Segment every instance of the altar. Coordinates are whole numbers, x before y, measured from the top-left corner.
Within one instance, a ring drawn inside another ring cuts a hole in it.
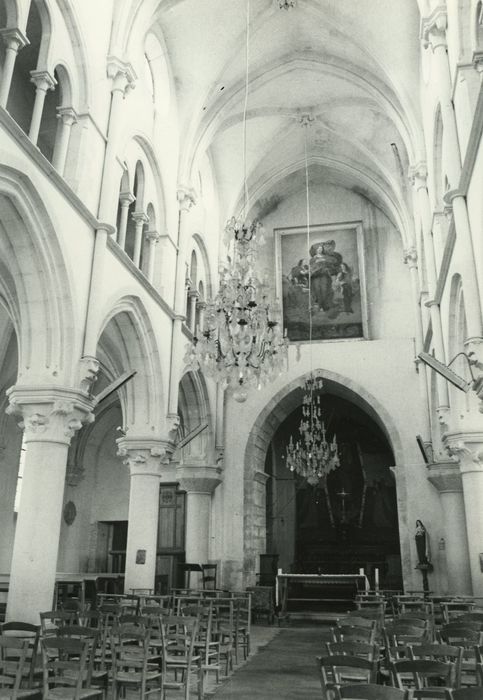
[[[342,602],[353,602],[358,593],[365,591],[370,587],[367,577],[363,574],[292,574],[279,572],[276,577],[276,586],[275,591],[276,605],[282,615],[300,608],[309,609],[318,605],[323,602],[337,603]]]

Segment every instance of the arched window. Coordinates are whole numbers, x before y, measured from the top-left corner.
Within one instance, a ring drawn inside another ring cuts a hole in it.
[[[135,201],[130,205],[126,230],[125,252],[132,260],[135,265],[139,268],[141,261],[144,233],[144,227],[148,220],[144,210],[145,173],[141,160],[136,163],[134,182],[134,191]]]
[[[35,98],[35,88],[31,81],[31,72],[37,69],[44,28],[39,9],[39,3],[32,1],[30,7],[26,30],[26,35],[30,43],[20,51],[17,56],[13,73],[12,83],[7,103],[7,110],[20,127],[27,133],[29,131]]]
[[[43,109],[37,144],[39,149],[48,160],[53,163],[62,174],[64,168],[70,134],[70,127],[74,121],[69,119],[68,109],[73,115],[71,81],[64,66],[60,65],[53,71],[56,84],[54,89],[47,91]]]

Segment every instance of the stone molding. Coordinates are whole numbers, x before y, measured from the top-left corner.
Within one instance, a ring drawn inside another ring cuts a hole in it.
[[[185,185],[178,185],[177,192],[177,198],[180,211],[189,211],[192,206],[197,204],[197,200],[196,191],[192,187]]]
[[[443,443],[449,455],[459,464],[461,473],[479,472],[483,473],[483,431],[462,432],[446,433],[443,437]]]
[[[58,107],[56,111],[57,113],[57,118],[62,121],[63,124],[67,126],[71,126],[78,121],[78,115],[76,111],[71,107]]]
[[[57,84],[55,77],[48,71],[34,70],[30,72],[30,81],[35,85],[37,90],[42,90],[46,92],[48,90],[54,90]]]
[[[121,192],[119,196],[119,198],[122,207],[127,207],[136,200],[136,197],[131,192],[127,191],[128,192]]]
[[[261,471],[258,470],[254,472],[253,478],[254,482],[256,482],[264,486],[271,477],[271,475]]]
[[[404,263],[408,265],[409,269],[417,268],[418,258],[416,247],[412,246],[406,249],[405,249],[403,253],[403,257]]]
[[[222,483],[221,470],[217,465],[201,465],[193,466],[179,465],[176,471],[176,477],[180,484],[180,488],[188,493],[212,494],[220,483]]]
[[[73,436],[83,425],[94,421],[93,408],[93,401],[87,397],[83,391],[77,389],[48,386],[44,387],[23,386],[15,385],[6,392],[10,402],[5,412],[11,415],[19,415],[22,419],[19,425],[24,431],[26,442],[50,442],[69,445]]]
[[[88,396],[91,392],[92,388],[98,377],[99,367],[100,367],[99,362],[94,356],[88,356],[86,355],[80,359],[79,376],[80,387]]]
[[[463,492],[461,475],[458,462],[453,461],[446,461],[429,464],[427,470],[427,479],[440,493],[459,492]]]
[[[107,58],[107,77],[112,80],[112,91],[120,91],[125,95],[130,89],[134,89],[137,76],[131,63],[123,61],[114,55],[109,55]]]
[[[0,30],[0,36],[4,43],[7,48],[13,48],[18,51],[26,46],[30,44],[30,42],[27,37],[20,29],[16,28],[4,28]]]
[[[144,212],[140,211],[136,212],[135,210],[131,216],[136,225],[142,224],[143,225],[149,222],[149,218]]]
[[[448,24],[446,5],[440,4],[426,17],[421,19],[421,30],[420,35],[425,48],[431,46],[432,50],[440,46],[446,47],[447,43],[446,38],[446,32]]]
[[[427,182],[428,172],[427,165],[425,161],[420,161],[410,167],[408,173],[408,177],[412,185],[416,190],[416,191],[422,188],[427,189]]]
[[[118,450],[117,454],[122,458],[123,462],[129,469],[131,477],[136,476],[152,476],[161,478],[161,471],[163,464],[169,461],[170,452],[168,443],[164,441],[150,439],[122,437],[116,440],[118,446]]]
[[[148,230],[145,234],[145,240],[151,242],[151,244],[155,245],[159,242],[160,238],[160,234],[155,230]]]

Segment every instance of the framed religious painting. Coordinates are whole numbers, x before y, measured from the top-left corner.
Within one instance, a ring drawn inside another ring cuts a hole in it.
[[[291,342],[355,339],[368,338],[366,288],[365,284],[363,227],[361,221],[310,226],[309,236],[305,226],[274,229],[277,266],[277,297],[282,300],[283,325]]]

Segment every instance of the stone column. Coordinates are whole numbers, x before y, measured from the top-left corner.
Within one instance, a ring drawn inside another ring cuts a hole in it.
[[[52,609],[57,561],[68,448],[74,433],[81,428],[84,422],[91,422],[94,418],[91,412],[92,404],[83,392],[74,389],[13,386],[8,392],[10,404],[7,413],[21,415],[24,432],[25,458],[21,497],[14,542],[7,609],[7,619],[39,624],[39,611]]]
[[[146,274],[147,278],[151,284],[153,284],[154,278],[154,272],[156,256],[156,248],[158,243],[160,239],[160,236],[156,230],[150,230],[146,232],[145,236],[147,247],[147,255]]]
[[[208,563],[210,556],[211,526],[211,509],[212,495],[217,486],[221,483],[220,470],[216,467],[203,466],[195,467],[186,465],[178,468],[177,475],[181,489],[186,491],[186,537],[185,541],[186,561],[190,563]]]
[[[190,309],[190,331],[195,335],[196,325],[196,312],[197,302],[200,297],[199,292],[195,289],[193,289],[188,292],[188,301]]]
[[[47,90],[53,90],[57,84],[57,82],[54,77],[47,71],[30,71],[31,81],[36,87],[36,92],[29,133],[29,137],[33,144],[37,144],[43,109]]]
[[[185,261],[187,252],[186,248],[189,237],[189,211],[196,200],[194,192],[191,188],[179,188],[177,193],[179,205],[179,217],[178,250],[176,268],[176,278],[174,304],[175,317],[173,321],[173,326],[171,356],[168,410],[168,417],[172,418],[177,414],[178,404],[178,389],[183,363],[185,341],[182,335],[182,325],[185,319]]]
[[[478,341],[482,334],[482,325],[481,306],[472,236],[469,223],[466,200],[463,192],[459,190],[461,174],[461,156],[452,93],[451,76],[447,51],[447,12],[444,5],[438,5],[429,17],[422,19],[422,37],[426,45],[431,47],[433,54],[432,66],[439,99],[443,126],[446,174],[449,182],[449,189],[444,198],[447,203],[452,205],[456,232],[460,243],[460,250],[463,256],[464,268],[465,305],[468,330],[467,349],[479,350]],[[476,340],[476,348],[472,347],[472,340]]]
[[[207,305],[205,301],[199,298],[197,305],[198,319],[197,325],[195,328],[195,334],[201,333],[204,329],[205,313]]]
[[[129,593],[132,588],[154,589],[155,581],[158,524],[159,514],[159,487],[161,475],[162,462],[166,457],[166,448],[164,442],[157,440],[127,438],[123,437],[118,440],[118,453],[123,459],[124,464],[128,466],[130,473],[130,488],[125,578],[125,592]]]
[[[417,194],[424,244],[428,289],[430,298],[426,304],[429,308],[433,335],[433,343],[436,355],[441,362],[445,362],[445,354],[440,307],[435,298],[437,283],[436,267],[432,234],[432,221],[429,197],[426,184],[427,178],[427,169],[425,163],[421,162],[411,168],[410,175]],[[447,381],[438,374],[437,378],[438,400],[437,412],[443,424],[449,411],[449,398]]]
[[[0,35],[5,44],[5,57],[0,85],[0,107],[6,108],[16,59],[18,51],[30,43],[25,35],[18,28],[5,28],[0,31]]]
[[[118,180],[116,175],[117,165],[117,150],[119,146],[120,131],[123,118],[123,101],[128,92],[134,88],[136,75],[131,65],[113,56],[108,56],[107,63],[107,75],[111,80],[111,105],[109,117],[108,134],[104,162],[98,217],[102,220],[113,221],[115,216],[115,202],[114,193],[118,191]]]
[[[52,164],[62,176],[64,173],[67,154],[72,125],[77,122],[77,115],[74,109],[67,107],[61,107],[57,109],[57,114],[60,121],[60,126],[54,149]]]
[[[127,226],[129,209],[130,205],[135,201],[135,197],[132,193],[128,192],[121,192],[119,197],[121,209],[119,227],[117,234],[117,241],[119,246],[124,250],[125,249],[125,245]]]
[[[407,264],[410,271],[413,302],[415,313],[415,331],[416,353],[420,352],[423,348],[423,333],[422,318],[420,304],[420,292],[418,272],[418,256],[415,246],[404,250],[404,262]],[[423,363],[418,361],[418,373],[420,394],[423,405],[422,418],[424,422],[422,429],[423,441],[430,441],[431,432],[429,418],[430,404],[428,394],[428,389],[426,367]]]
[[[428,468],[428,479],[437,489],[440,494],[444,523],[443,535],[445,542],[447,569],[448,592],[452,594],[468,595],[472,590],[468,542],[462,480],[458,464],[453,461],[430,464]]]
[[[461,473],[463,490],[470,566],[472,586],[472,595],[483,597],[483,573],[481,569],[480,558],[483,552],[483,432],[455,432],[444,436],[444,442],[449,452],[459,463]]]
[[[149,222],[149,217],[143,212],[133,212],[132,217],[135,223],[135,238],[134,243],[133,262],[138,269],[140,265],[141,256],[141,252],[143,237],[143,231],[144,225]]]
[[[122,122],[122,104],[125,94],[133,87],[136,76],[130,64],[124,62],[114,57],[108,56],[107,73],[112,82],[111,93],[111,106],[109,118],[108,135],[105,154],[98,217],[100,221],[113,221],[115,216],[112,205],[111,196],[113,191],[113,185],[116,181],[115,169],[120,127]],[[95,356],[97,348],[97,341],[100,319],[100,306],[98,301],[100,297],[104,280],[104,262],[108,236],[116,231],[112,225],[102,223],[97,230],[94,247],[90,289],[89,294],[83,356]]]

